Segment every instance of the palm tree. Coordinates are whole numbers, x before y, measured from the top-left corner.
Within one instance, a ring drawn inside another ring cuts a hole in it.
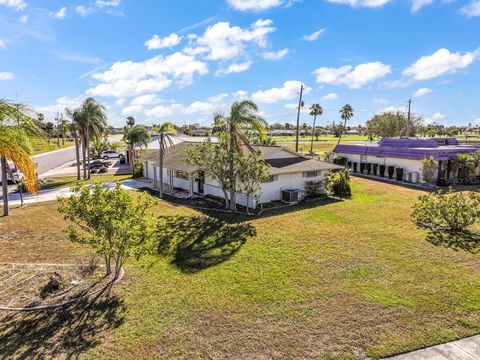
[[[312,135],[311,142],[311,147],[310,152],[313,158],[313,144],[315,133],[316,122],[316,118],[317,116],[321,116],[323,112],[323,108],[318,104],[313,104],[310,108],[310,116],[313,116],[314,120],[313,121]]]
[[[83,114],[85,130],[84,129],[85,144],[87,155],[87,179],[90,179],[90,140],[92,136],[99,138],[101,138],[103,133],[107,127],[107,118],[105,114],[106,110],[104,106],[98,103],[92,97],[85,99],[81,106],[81,110]]]
[[[214,118],[215,126],[222,130],[220,133],[220,139],[228,149],[230,159],[229,162],[229,169],[231,182],[230,187],[230,208],[233,212],[236,208],[236,203],[235,199],[236,193],[236,181],[234,167],[235,154],[243,152],[242,145],[246,147],[253,152],[254,150],[248,139],[247,132],[252,130],[258,132],[258,136],[260,140],[266,140],[266,130],[269,126],[264,119],[258,115],[258,108],[256,104],[248,99],[242,101],[233,103],[230,110],[230,114],[226,116],[222,113],[216,114]]]
[[[348,103],[341,108],[339,112],[340,112],[342,120],[344,120],[344,129],[342,130],[346,131],[346,125],[347,121],[351,119],[353,116],[353,108]],[[340,143],[343,131],[340,134],[337,144],[339,144]]]
[[[69,124],[69,128],[75,142],[76,163],[77,171],[77,180],[80,180],[80,160],[79,135],[79,131],[81,127],[82,121],[82,113],[80,109],[73,110],[66,108],[65,111],[67,115],[71,118],[71,123]],[[83,140],[82,143],[83,145]]]
[[[132,116],[128,116],[126,120],[127,126],[131,128],[132,127],[135,125],[135,118]]]
[[[174,125],[170,122],[166,122],[158,126],[159,136],[158,135],[159,145],[159,197],[163,199],[163,164],[164,156],[168,151],[170,149],[174,147],[174,143],[170,136],[165,133],[175,133],[176,129]]]
[[[141,145],[147,146],[150,139],[150,137],[147,130],[144,126],[140,125],[135,125],[129,128],[127,127],[124,128],[124,140],[127,144],[129,148],[129,154],[131,170],[132,170],[132,176],[134,171],[135,147],[138,146],[143,146]]]
[[[31,158],[31,152],[29,136],[36,134],[43,134],[42,130],[38,127],[36,123],[28,114],[28,110],[19,104],[14,104],[0,99],[0,159],[2,174],[3,208],[3,216],[9,216],[7,175],[8,171],[8,161],[12,161],[14,164],[24,176],[23,182],[28,192],[35,192],[38,188],[36,167]]]
[[[463,179],[469,176],[472,170],[473,170],[472,165],[472,160],[470,155],[466,154],[457,154],[457,157],[455,161],[455,165],[458,170],[458,178]]]

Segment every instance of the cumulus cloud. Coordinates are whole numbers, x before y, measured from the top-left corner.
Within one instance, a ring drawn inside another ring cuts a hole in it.
[[[176,34],[177,33],[173,33],[164,38],[160,38],[158,35],[154,34],[152,38],[148,40],[144,43],[146,47],[150,50],[165,48],[168,48],[176,46],[181,42],[182,38],[183,37]]]
[[[417,12],[423,7],[429,5],[433,3],[433,0],[411,0],[411,10],[413,13]]]
[[[282,0],[226,0],[235,10],[242,11],[261,11],[282,5]]]
[[[63,7],[60,9],[52,15],[54,18],[59,19],[63,19],[65,18],[67,13],[67,8],[65,7]]]
[[[301,83],[298,81],[291,81],[293,80],[284,82],[283,87],[277,88],[273,88],[266,90],[261,90],[256,92],[252,94],[252,98],[255,102],[272,104],[281,101],[290,100],[298,96],[298,93],[300,90]],[[304,94],[310,93],[311,88],[305,85],[304,90]]]
[[[248,92],[243,90],[239,90],[235,92],[232,95],[237,99],[246,99],[248,96]]]
[[[432,115],[432,119],[435,120],[441,120],[445,119],[446,116],[444,114],[437,112]]]
[[[14,78],[14,74],[11,72],[0,72],[0,81],[5,80],[13,80]]]
[[[266,60],[279,60],[283,58],[288,54],[289,50],[287,48],[274,52],[264,52],[262,55],[262,57]]]
[[[433,92],[433,90],[429,88],[423,87],[424,88],[420,88],[413,93],[413,97],[416,98],[424,96]]]
[[[469,66],[479,54],[478,50],[474,52],[468,52],[464,53],[456,52],[454,53],[445,48],[441,48],[431,55],[423,56],[417,60],[414,64],[405,69],[402,73],[405,77],[408,77],[414,80],[425,80],[437,77],[449,73],[453,73]]]
[[[476,0],[472,1],[468,4],[462,7],[460,10],[461,13],[468,17],[473,17],[480,16],[480,0]]]
[[[115,7],[119,6],[121,2],[121,0],[97,0],[95,3],[96,6],[101,7],[109,7],[107,6]]]
[[[29,16],[27,15],[22,15],[19,19],[20,22],[24,24],[28,22],[29,18]]]
[[[330,93],[322,97],[322,100],[328,101],[333,100],[339,99],[337,98],[339,97],[337,93]]]
[[[391,67],[380,62],[371,62],[358,65],[355,68],[350,65],[343,66],[339,68],[333,68],[323,67],[319,68],[313,72],[315,74],[317,83],[324,84],[340,84],[348,86],[350,88],[357,89],[362,87],[365,85],[383,77],[391,73]]]
[[[75,12],[79,15],[83,17],[84,17],[91,13],[92,12],[91,9],[86,7],[82,5],[79,5],[75,7]]]
[[[17,10],[21,10],[25,8],[27,5],[27,3],[23,0],[0,0],[0,5],[4,5],[10,7],[12,7]]]
[[[6,47],[6,42],[2,39],[0,39],[0,49],[5,49]]]
[[[60,113],[64,113],[66,108],[72,109],[81,105],[82,99],[81,97],[72,98],[64,96],[65,97],[60,97],[56,99],[55,104],[43,106],[38,106],[34,108],[35,111],[44,114],[46,119],[53,119],[56,115],[57,111]]]
[[[246,61],[248,62],[240,63],[234,63],[223,69],[218,70],[216,73],[217,77],[223,74],[240,73],[246,71],[251,67],[252,63],[252,61]]]
[[[115,63],[105,72],[94,73],[92,77],[102,83],[88,90],[87,94],[94,96],[110,96],[122,98],[127,98],[160,91],[170,86],[174,81],[181,86],[185,86],[191,84],[195,75],[204,75],[208,73],[208,68],[205,63],[197,60],[193,57],[179,52],[173,54],[165,57],[160,55],[141,62],[124,61]]]
[[[344,4],[349,5],[353,7],[363,7],[372,8],[381,7],[385,5],[391,1],[392,0],[327,0],[328,2],[340,4]]]
[[[304,35],[303,38],[304,40],[312,42],[317,40],[326,30],[322,28],[323,29],[321,29],[310,34]]]

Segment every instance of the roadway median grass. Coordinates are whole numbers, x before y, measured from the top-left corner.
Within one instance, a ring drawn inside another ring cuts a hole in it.
[[[421,191],[354,177],[352,199],[343,201],[326,201],[320,205],[238,222],[231,218],[211,217],[187,208],[162,201],[154,208],[169,231],[170,250],[127,264],[124,280],[114,287],[111,299],[94,308],[87,322],[77,327],[78,308],[74,308],[61,312],[38,314],[0,314],[0,358],[11,358],[41,354],[45,357],[66,357],[73,355],[89,359],[190,358],[288,358],[363,359],[367,356],[376,358],[435,344],[478,333],[480,329],[480,257],[476,255],[435,246],[426,241],[426,233],[416,228],[410,221],[411,208]],[[57,204],[53,202],[13,210],[10,217],[2,219],[0,237],[0,262],[73,262],[86,257],[89,250],[70,243],[63,230],[66,224],[57,212]]]

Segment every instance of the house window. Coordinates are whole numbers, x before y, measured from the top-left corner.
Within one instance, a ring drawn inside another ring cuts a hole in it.
[[[311,178],[312,177],[317,177],[319,172],[317,171],[306,171],[308,172],[303,172],[303,177]]]
[[[278,180],[278,175],[270,175],[268,178],[263,181],[262,182],[262,183],[266,183],[273,182],[277,180]]]
[[[183,171],[175,171],[175,176],[176,178],[188,180],[189,178],[189,174],[187,172]]]

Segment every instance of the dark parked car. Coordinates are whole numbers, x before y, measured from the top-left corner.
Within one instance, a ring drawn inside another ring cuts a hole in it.
[[[108,167],[111,165],[111,161],[105,160],[95,160],[90,162],[90,169],[98,169],[104,167]]]

